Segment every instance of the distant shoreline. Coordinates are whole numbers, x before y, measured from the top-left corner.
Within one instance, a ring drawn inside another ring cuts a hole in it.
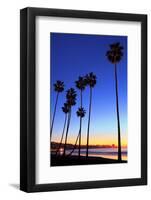
[[[80,165],[101,164],[114,164],[127,163],[127,161],[123,161],[119,162],[118,160],[111,159],[100,157],[90,157],[86,158],[85,156],[80,156],[80,158],[77,156],[71,155],[73,156],[65,156],[67,157],[61,156],[56,156],[52,154],[51,155],[51,167],[58,166],[65,166]]]
[[[117,149],[119,147],[117,146],[113,144],[114,145],[89,145],[89,149],[98,148],[113,148]],[[51,148],[55,150],[56,149],[59,147],[59,143],[55,142],[51,142]],[[72,144],[68,143],[67,145],[66,143],[66,149],[72,149],[74,146],[74,144]],[[87,148],[86,147],[86,145],[81,145],[81,149]],[[60,148],[63,148],[64,147],[64,143],[63,145],[62,143]],[[127,148],[127,146],[123,146],[122,148]],[[78,145],[76,145],[76,148],[78,148]]]

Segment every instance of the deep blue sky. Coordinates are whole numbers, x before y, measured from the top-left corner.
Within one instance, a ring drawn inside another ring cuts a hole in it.
[[[63,81],[65,85],[65,92],[68,88],[75,87],[75,82],[78,78],[78,76],[82,76],[92,71],[97,77],[97,83],[93,90],[92,109],[90,131],[90,143],[94,143],[101,144],[109,142],[111,140],[117,140],[117,123],[116,119],[115,90],[114,67],[106,58],[106,53],[109,48],[109,45],[118,41],[124,48],[124,54],[123,58],[119,63],[117,67],[118,79],[119,103],[121,126],[121,131],[124,143],[127,133],[127,36],[113,36],[95,35],[77,34],[55,33],[50,33],[50,54],[51,88],[50,96],[51,100],[51,111],[53,111],[56,94],[53,90],[52,84],[59,80]],[[61,109],[65,100],[65,93],[64,91],[59,97],[56,117],[53,132],[53,140],[57,140],[61,136],[64,119],[64,114]],[[77,89],[78,97],[76,106],[73,107],[71,123],[69,134],[69,141],[73,141],[77,137],[79,126],[79,119],[76,115],[76,111],[79,106],[79,92]],[[88,113],[89,97],[89,90],[87,87],[83,94],[83,105],[87,112],[86,116],[83,121],[82,134],[83,138],[82,142],[85,143]]]

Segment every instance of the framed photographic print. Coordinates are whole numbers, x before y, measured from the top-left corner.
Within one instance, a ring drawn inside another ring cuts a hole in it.
[[[26,8],[21,10],[20,15],[20,97],[20,189],[27,192],[32,192],[64,190],[127,186],[147,184],[147,16],[140,14],[130,14],[84,11],[40,8]]]

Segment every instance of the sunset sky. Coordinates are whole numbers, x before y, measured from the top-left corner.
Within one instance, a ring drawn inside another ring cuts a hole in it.
[[[66,90],[73,86],[77,91],[77,104],[72,109],[72,114],[69,132],[68,143],[74,143],[79,130],[79,119],[76,115],[77,109],[80,105],[79,97],[80,91],[76,89],[75,82],[78,78],[80,76],[86,75],[87,73],[92,72],[97,75],[97,83],[93,90],[91,119],[90,130],[90,144],[95,144],[99,145],[108,144],[108,145],[117,144],[117,124],[115,88],[114,71],[114,66],[107,60],[106,55],[107,50],[109,50],[109,45],[118,41],[124,48],[124,55],[117,67],[118,79],[119,103],[120,117],[121,129],[122,145],[125,146],[127,145],[127,78],[127,36],[109,36],[77,34],[50,33],[50,60],[51,76],[50,81],[51,88],[50,97],[51,101],[50,110],[51,116],[54,109],[56,94],[53,90],[53,86],[52,84],[59,80],[63,81],[65,85],[65,90],[59,97],[57,110],[52,137],[52,141],[60,141],[64,122],[64,114],[61,108],[65,102],[65,98]],[[82,134],[82,144],[86,144],[86,140],[88,117],[89,95],[89,88],[87,87],[83,93],[83,106],[86,111],[86,115],[83,119]]]

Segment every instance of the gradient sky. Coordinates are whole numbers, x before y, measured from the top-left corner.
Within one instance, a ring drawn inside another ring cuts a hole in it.
[[[109,62],[105,56],[110,44],[118,42],[124,47],[124,56],[117,66],[118,82],[120,119],[121,127],[122,145],[127,145],[127,36],[113,36],[95,35],[77,34],[55,33],[50,33],[50,53],[51,89],[50,96],[51,100],[50,113],[54,110],[54,106],[56,94],[53,90],[52,84],[59,80],[63,81],[65,85],[65,90],[59,97],[52,138],[53,141],[59,141],[61,136],[64,122],[64,114],[61,108],[65,100],[66,90],[73,86],[77,91],[77,104],[72,107],[72,115],[69,133],[68,142],[74,143],[79,130],[79,119],[76,115],[76,111],[80,104],[80,99],[79,97],[80,91],[75,88],[75,82],[78,78],[78,76],[82,76],[92,71],[97,77],[97,83],[93,90],[92,108],[90,130],[90,144],[117,144],[117,124],[115,88],[114,71],[114,66]],[[86,110],[86,115],[83,119],[82,134],[82,144],[86,144],[86,140],[88,117],[89,95],[89,88],[87,87],[83,94],[83,106]]]

